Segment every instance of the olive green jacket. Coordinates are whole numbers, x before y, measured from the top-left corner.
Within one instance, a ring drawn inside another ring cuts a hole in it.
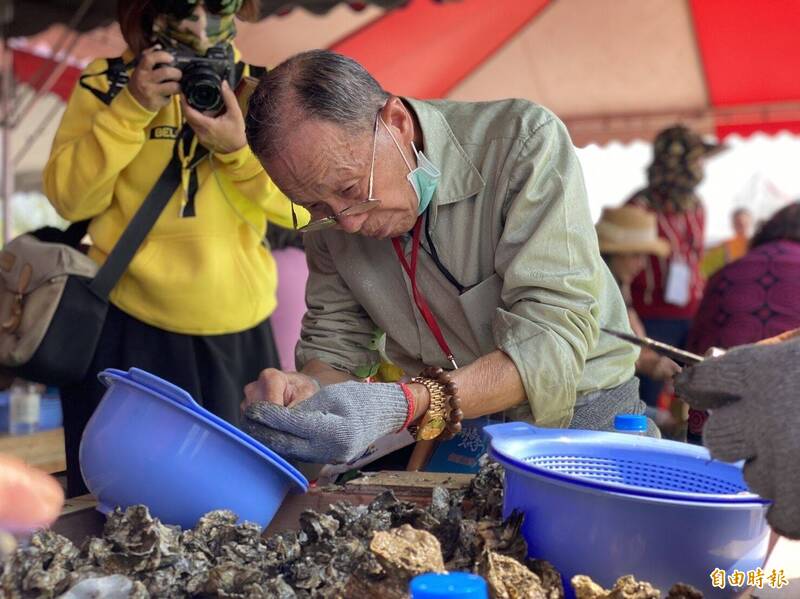
[[[633,376],[638,350],[599,331],[601,325],[629,332],[626,310],[619,289],[600,256],[579,162],[565,127],[550,111],[526,101],[512,100],[484,103],[407,100],[420,121],[426,156],[442,170],[441,179],[429,207],[430,233],[440,262],[451,275],[452,281],[436,266],[424,234],[416,278],[460,367],[500,348],[517,366],[529,402],[506,413],[508,418],[531,420],[543,426],[568,426],[577,400],[588,394],[622,384]],[[450,366],[414,304],[410,285],[390,242],[329,230],[305,236],[310,274],[306,293],[308,307],[296,353],[298,369],[313,358],[350,372],[379,359],[369,346],[376,327],[386,332],[386,354],[408,373],[415,374],[425,365]],[[410,235],[404,238],[406,253],[410,255]]]

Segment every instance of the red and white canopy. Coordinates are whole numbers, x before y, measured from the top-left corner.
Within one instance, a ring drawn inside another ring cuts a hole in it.
[[[483,100],[521,96],[550,107],[567,123],[577,145],[614,140],[647,139],[664,126],[677,120],[718,135],[800,130],[800,44],[796,41],[800,23],[800,3],[795,0],[540,0],[462,0],[455,2],[412,0],[399,8],[357,5],[358,12],[341,4],[321,16],[295,9],[286,16],[242,25],[238,40],[246,59],[257,64],[274,64],[299,50],[326,46],[360,60],[391,92],[420,97],[445,97],[462,100]],[[115,26],[90,31],[68,44],[67,66],[52,89],[65,98],[77,78],[78,68],[93,56],[117,54],[124,45]],[[64,33],[62,25],[33,37],[15,40],[15,72],[20,80],[42,85],[41,64]],[[336,3],[331,0],[306,0],[317,10],[329,9]],[[271,2],[284,7],[304,2]],[[390,0],[380,4],[398,5]]]
[[[567,122],[576,144],[652,137],[661,127],[680,120],[701,130],[718,134],[788,131],[800,132],[800,3],[795,0],[646,0],[463,0],[456,4],[435,6],[423,0],[415,0],[408,8],[391,12],[332,47],[359,60],[391,90],[403,94],[471,100],[524,97],[547,106]]]

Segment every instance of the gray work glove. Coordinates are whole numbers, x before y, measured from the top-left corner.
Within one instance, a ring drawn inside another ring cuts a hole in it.
[[[800,339],[772,345],[750,345],[732,349],[720,358],[709,359],[682,372],[675,379],[676,392],[694,408],[712,411],[704,427],[703,438],[713,457],[726,461],[746,460],[743,474],[750,488],[763,497],[774,501],[768,512],[768,522],[777,533],[790,538],[800,538]]]
[[[264,402],[251,405],[245,412],[244,430],[280,455],[291,459],[320,464],[344,463],[361,456],[375,440],[387,434],[398,432],[407,418],[409,404],[399,384],[347,382],[324,387],[310,398],[290,408]]]

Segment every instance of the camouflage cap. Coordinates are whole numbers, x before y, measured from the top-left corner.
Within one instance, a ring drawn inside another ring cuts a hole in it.
[[[675,125],[660,131],[653,142],[654,162],[661,157],[666,158],[690,160],[713,155],[725,149],[724,145],[705,141],[700,135],[683,125]]]
[[[725,149],[723,145],[707,142],[697,133],[682,125],[675,125],[661,131],[654,141],[652,162],[648,168],[648,188],[657,192],[660,204],[670,204],[675,210],[683,210],[697,203],[693,191],[703,178],[702,158],[713,155]]]

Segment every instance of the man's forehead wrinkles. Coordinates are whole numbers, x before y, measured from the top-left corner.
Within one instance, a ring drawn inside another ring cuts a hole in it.
[[[341,191],[341,187],[345,184],[349,185],[362,176],[371,159],[371,154],[361,140],[353,137],[333,126],[325,127],[310,127],[311,132],[297,130],[287,145],[284,162],[291,180],[286,182],[286,186],[295,194],[297,200],[321,199]]]
[[[281,161],[285,167],[290,181],[287,182],[290,187],[302,190],[317,186],[322,179],[327,176],[330,166],[330,161],[325,157],[328,151],[325,147],[327,141],[321,140],[316,143],[307,141],[308,136],[299,131],[294,135],[289,136],[284,150],[280,155]]]
[[[309,171],[299,163],[289,152],[281,153],[281,154],[270,162],[270,167],[268,171],[273,181],[286,196],[296,203],[307,203],[309,198],[308,183],[309,175],[304,175]]]

